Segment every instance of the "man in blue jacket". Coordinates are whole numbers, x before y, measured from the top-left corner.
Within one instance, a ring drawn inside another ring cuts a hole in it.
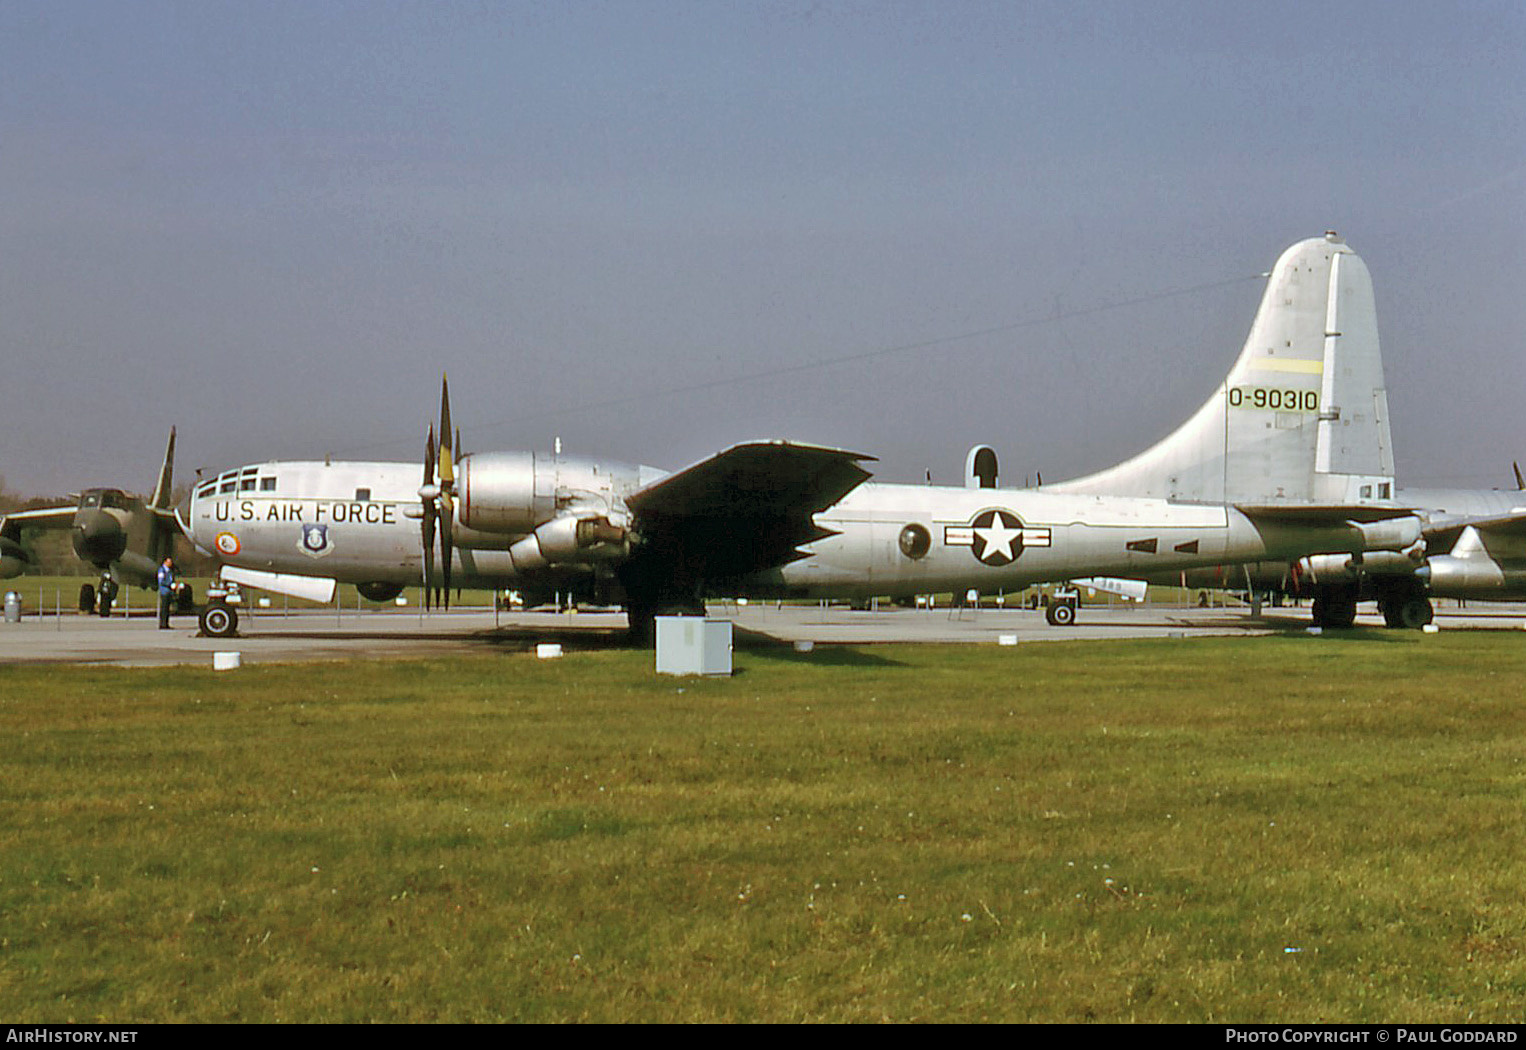
[[[169,617],[176,587],[172,561],[171,557],[166,557],[157,573],[157,580],[159,600],[159,629],[170,629]]]

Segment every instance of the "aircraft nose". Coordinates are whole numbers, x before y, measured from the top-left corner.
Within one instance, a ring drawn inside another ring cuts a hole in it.
[[[75,519],[72,539],[75,552],[80,559],[99,567],[104,566],[120,558],[126,548],[126,537],[115,518],[101,510],[79,512]]]
[[[200,553],[211,556],[213,552],[210,525],[197,518],[197,496],[194,489],[176,509],[176,517],[181,530],[184,535]]]

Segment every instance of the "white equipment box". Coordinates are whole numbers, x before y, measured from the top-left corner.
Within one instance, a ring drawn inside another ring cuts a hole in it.
[[[728,620],[711,620],[698,617],[660,616],[656,618],[656,671],[660,674],[683,675],[718,675],[729,676],[732,672],[732,622]]]

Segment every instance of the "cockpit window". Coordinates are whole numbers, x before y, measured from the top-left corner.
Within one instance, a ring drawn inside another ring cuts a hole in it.
[[[272,492],[276,490],[276,477],[264,477],[260,479],[260,491],[265,492]]]
[[[257,479],[252,476],[246,476],[241,479],[239,487],[241,491],[251,491],[255,489]]]
[[[222,481],[219,488],[219,493],[229,493],[235,491],[237,484],[237,477],[231,477],[226,480]]]
[[[95,508],[100,506],[101,496],[100,492],[87,492],[82,494],[80,504],[80,508]]]

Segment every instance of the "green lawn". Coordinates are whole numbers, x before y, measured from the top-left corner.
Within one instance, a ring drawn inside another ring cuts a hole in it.
[[[1521,825],[1526,792],[1526,649],[1515,633],[1351,632],[1348,637],[1049,643],[1024,647],[744,648],[729,680],[656,678],[650,652],[581,651],[551,662],[518,653],[444,660],[246,667],[236,672],[0,667],[0,1015],[14,1021],[855,1020],[1518,1021],[1526,994],[1526,903]]]

